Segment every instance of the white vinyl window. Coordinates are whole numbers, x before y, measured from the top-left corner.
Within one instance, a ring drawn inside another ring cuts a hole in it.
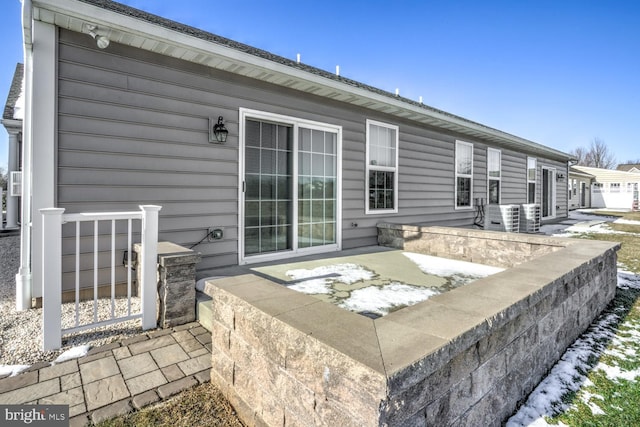
[[[610,192],[614,193],[619,193],[621,188],[621,184],[619,183],[611,183],[609,184],[610,190]]]
[[[528,157],[527,160],[527,203],[536,203],[536,192],[537,172],[537,162],[536,158]]]
[[[391,125],[367,119],[366,146],[366,192],[365,197],[367,214],[378,213],[398,213],[398,193],[397,189],[398,181],[398,126]]]
[[[493,148],[488,148],[487,155],[487,166],[488,188],[488,204],[500,204],[501,184],[501,151]]]
[[[461,141],[456,141],[455,162],[455,177],[456,181],[455,188],[455,198],[456,208],[472,208],[473,186],[473,144]]]

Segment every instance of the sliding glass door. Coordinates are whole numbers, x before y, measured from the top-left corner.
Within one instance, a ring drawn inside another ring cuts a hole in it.
[[[242,140],[241,174],[242,178],[241,205],[240,263],[245,263],[286,257],[294,253],[319,252],[339,249],[339,153],[341,129],[337,127],[241,109]]]

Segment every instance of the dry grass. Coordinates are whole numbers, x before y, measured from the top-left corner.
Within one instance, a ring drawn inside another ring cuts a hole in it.
[[[99,423],[99,427],[150,427],[161,426],[184,427],[214,426],[225,427],[245,427],[236,415],[235,411],[216,386],[210,383],[206,383],[186,391],[171,399],[156,405],[148,407],[136,412]]]
[[[640,211],[634,212],[611,211],[603,210],[596,211],[590,212],[590,214],[604,216],[616,217],[620,217],[625,219],[630,220],[640,221]]]

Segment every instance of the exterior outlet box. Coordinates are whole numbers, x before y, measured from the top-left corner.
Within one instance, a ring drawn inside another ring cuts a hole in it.
[[[209,235],[209,240],[218,240],[222,239],[224,235],[223,230],[224,229],[216,228],[211,228],[210,227],[208,237]]]

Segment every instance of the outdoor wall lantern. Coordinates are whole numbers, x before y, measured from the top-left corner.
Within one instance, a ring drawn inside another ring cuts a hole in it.
[[[98,48],[100,49],[104,49],[108,47],[110,43],[110,41],[108,37],[101,35],[97,34],[97,26],[95,25],[87,25],[87,28],[89,32],[89,35],[93,37],[96,42]]]
[[[212,118],[209,119],[209,142],[225,143],[227,139],[228,134],[228,130],[226,128],[223,123],[223,117],[219,116],[217,121],[214,125],[214,119]]]
[[[565,177],[565,175],[561,173],[557,173],[559,174],[556,174],[556,180],[559,181],[564,179]]]

